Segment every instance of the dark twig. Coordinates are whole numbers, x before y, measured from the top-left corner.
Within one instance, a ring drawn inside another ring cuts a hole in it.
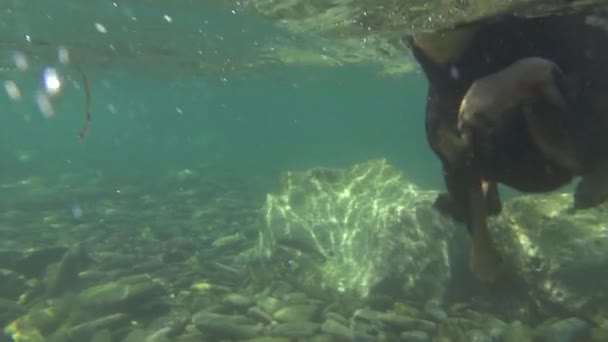
[[[86,75],[78,65],[77,69],[81,75],[83,80],[83,84],[85,92],[85,120],[84,125],[79,134],[79,138],[80,142],[82,142],[90,127],[91,115],[90,106],[91,108],[91,96],[90,85],[88,79]]]

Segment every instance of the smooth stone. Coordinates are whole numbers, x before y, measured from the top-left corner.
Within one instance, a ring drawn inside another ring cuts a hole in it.
[[[357,309],[353,314],[351,321],[356,322],[364,322],[372,324],[378,326],[382,325],[382,323],[379,318],[379,316],[383,313],[369,309]]]
[[[446,320],[446,321],[441,323],[442,328],[443,327],[456,327],[463,331],[472,329],[476,329],[480,327],[480,326],[479,322],[476,322],[470,319],[458,317],[451,317]]]
[[[175,308],[168,313],[168,314],[160,316],[146,326],[146,330],[152,334],[156,334],[161,333],[165,334],[169,336],[175,336],[180,334],[184,331],[186,326],[191,322],[191,316],[188,310],[183,308]]]
[[[253,305],[253,301],[249,298],[239,294],[235,293],[232,293],[225,296],[224,297],[222,301],[223,303],[232,307],[243,309],[247,309]]]
[[[103,330],[96,332],[90,340],[90,342],[113,342],[113,340],[112,333],[107,329],[103,329]]]
[[[345,317],[338,313],[332,312],[327,312],[323,315],[325,320],[331,319],[343,325],[348,326],[349,324],[349,320],[345,318]]]
[[[201,311],[193,316],[192,321],[197,328],[201,333],[213,335],[214,338],[248,339],[260,337],[260,328],[252,323],[255,323],[248,317],[237,315],[227,315],[209,312],[205,311]]]
[[[360,309],[355,311],[351,319],[351,329],[353,336],[353,340],[364,342],[372,342],[378,340],[378,335],[386,326],[378,318],[379,312],[368,309]]]
[[[496,318],[492,317],[492,318],[487,319],[484,325],[482,330],[486,332],[493,341],[500,341],[502,335],[503,335],[505,328],[509,325],[504,322]]]
[[[595,328],[591,330],[590,335],[590,342],[603,342],[608,341],[608,327],[604,327],[600,328]]]
[[[395,314],[391,313],[380,313],[378,316],[379,319],[387,325],[396,329],[396,330],[403,331],[413,330],[413,329],[431,332],[435,331],[437,327],[436,324],[430,321],[408,317]]]
[[[293,286],[290,284],[286,282],[282,281],[278,281],[273,284],[272,295],[278,297],[284,296],[285,295],[293,291]]]
[[[423,311],[428,317],[429,318],[438,322],[440,322],[445,321],[448,317],[447,313],[439,306],[439,304],[432,301],[430,301],[424,305]]]
[[[160,258],[155,258],[153,259],[147,260],[144,262],[133,265],[130,271],[134,273],[142,273],[155,272],[159,270],[166,269],[167,267],[164,263]]]
[[[516,321],[507,325],[504,329],[502,335],[501,342],[530,342],[533,340],[532,335],[532,330],[518,321]]]
[[[138,328],[133,330],[121,341],[124,342],[145,342],[148,335],[146,331],[143,329]]]
[[[575,317],[571,317],[554,323],[548,326],[539,327],[535,334],[541,341],[562,342],[575,342],[583,340],[589,335],[591,328],[587,322],[581,319]]]
[[[334,342],[336,341],[334,336],[327,334],[321,333],[323,334],[318,334],[308,339],[307,342]],[[356,342],[364,342],[362,341],[356,340]],[[355,340],[350,340],[353,341]]]
[[[260,337],[258,338],[249,339],[242,341],[245,342],[291,342],[291,339],[283,337]]]
[[[192,317],[192,321],[195,326],[200,323],[210,322],[217,321],[223,321],[230,322],[236,325],[242,324],[246,325],[255,323],[255,321],[248,317],[240,315],[232,315],[216,313],[203,310],[198,312]]]
[[[101,330],[117,328],[115,327],[122,325],[126,325],[130,322],[128,321],[129,316],[125,314],[121,313],[117,313],[92,320],[75,326],[68,330],[68,336],[70,340],[79,341],[84,341],[89,339],[97,332]]]
[[[278,310],[274,313],[273,318],[280,322],[305,321],[312,321],[318,315],[320,311],[319,306],[312,304],[298,304],[296,305],[288,306]]]
[[[197,342],[206,341],[205,337],[199,332],[197,331],[195,332],[189,332],[179,336],[175,338],[174,342]]]
[[[437,332],[438,335],[436,339],[438,341],[441,339],[452,342],[467,342],[466,329],[462,325],[453,323],[453,319],[450,319],[440,325]]]
[[[261,297],[257,302],[257,306],[259,306],[263,311],[268,313],[272,315],[282,307],[283,307],[284,303],[280,300],[274,297]]]
[[[427,332],[415,330],[413,331],[403,332],[398,336],[400,337],[400,341],[407,342],[427,342],[431,341],[431,337],[426,333]]]
[[[484,332],[478,329],[472,329],[474,330],[470,330],[466,333],[467,339],[470,342],[492,342],[492,338],[484,333]]]
[[[257,307],[252,307],[248,309],[247,314],[248,316],[253,318],[259,321],[263,322],[267,324],[273,323],[274,321],[270,315],[259,308]]]
[[[174,334],[174,333],[170,327],[166,327],[152,332],[148,334],[148,335],[145,342],[171,342],[173,338]]]
[[[333,336],[336,340],[341,341],[347,341],[352,339],[353,335],[350,328],[333,319],[329,318],[323,323],[321,327],[321,331],[326,334]]]
[[[249,339],[254,338],[260,336],[260,330],[257,326],[253,325],[234,324],[229,322],[214,321],[216,322],[207,322],[206,324],[202,324],[196,325],[201,328],[202,333],[211,335],[216,338],[241,339]]]
[[[280,323],[272,326],[268,334],[272,336],[285,337],[292,339],[304,338],[312,336],[321,330],[321,325],[317,323],[302,321],[292,321],[285,323]]]
[[[166,294],[166,290],[157,282],[152,280],[151,276],[145,275],[138,275],[121,278],[115,281],[93,286],[86,289],[78,295],[79,300],[83,307],[95,309],[110,310],[114,308],[132,309],[136,309],[152,302],[156,299]]]
[[[451,341],[453,340],[444,336],[439,336],[441,337],[437,337],[434,341],[435,342],[453,342],[455,341]]]
[[[125,254],[119,252],[105,251],[103,252],[92,253],[92,258],[105,268],[108,269],[113,269],[130,268],[136,263],[137,259],[135,255],[131,254]]]
[[[16,319],[4,328],[4,333],[7,335],[20,336],[26,336],[27,341],[37,341],[37,336],[42,336],[42,332],[46,333],[58,330],[66,330],[64,329],[60,329],[61,324],[66,320],[69,314],[69,305],[58,305],[56,306],[41,306],[38,308],[32,308],[24,315]],[[15,339],[21,341],[26,341],[25,337],[23,340]],[[61,341],[64,342],[65,338]]]
[[[292,292],[285,294],[282,298],[284,302],[291,305],[292,304],[303,304],[308,303],[311,301],[310,300],[306,294],[302,292]]]
[[[52,271],[48,273],[46,280],[46,290],[48,296],[55,297],[59,296],[70,290],[74,290],[79,285],[79,273],[90,260],[88,255],[82,245],[78,244],[69,249],[63,256],[56,267],[54,267]]]

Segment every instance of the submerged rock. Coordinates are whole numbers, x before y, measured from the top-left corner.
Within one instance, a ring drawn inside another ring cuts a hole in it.
[[[353,336],[351,331],[348,327],[337,321],[333,319],[327,319],[322,325],[321,329],[323,333],[333,336],[334,340],[339,341],[351,341]]]
[[[283,308],[274,313],[273,318],[280,322],[305,321],[311,321],[315,319],[319,315],[320,311],[320,306],[313,304],[298,304],[289,306]]]
[[[7,324],[25,313],[25,309],[16,302],[8,299],[0,298],[0,327],[4,327]]]
[[[163,336],[167,338],[172,338],[184,332],[186,326],[191,320],[191,316],[189,312],[183,309],[174,308],[170,312],[157,318],[149,324],[146,329],[150,336]]]
[[[375,294],[408,296],[419,300],[441,298],[451,277],[448,255],[448,249],[454,230],[453,223],[439,215],[431,206],[437,193],[422,190],[405,180],[401,172],[382,159],[360,164],[348,169],[332,169],[318,168],[303,172],[288,172],[282,177],[281,190],[277,193],[268,195],[264,208],[265,226],[261,233],[259,241],[259,254],[269,259],[275,269],[274,274],[279,273],[291,277],[309,293],[321,293],[352,298],[364,298]]]
[[[518,321],[514,322],[505,326],[503,331],[501,340],[505,342],[531,342],[533,337],[532,336],[532,329],[524,325]]]
[[[586,322],[578,318],[572,317],[547,325],[537,328],[535,335],[539,341],[546,342],[569,342],[582,341],[589,337],[591,330],[591,326]]]
[[[69,329],[66,336],[69,341],[83,341],[88,340],[99,331],[112,328],[115,328],[120,325],[125,325],[129,324],[128,315],[120,313],[110,315],[98,318],[94,320],[83,323]]]
[[[274,321],[271,315],[265,312],[261,309],[257,307],[252,307],[247,310],[247,312],[248,316],[253,318],[261,322],[268,324],[273,323]]]
[[[18,273],[8,269],[0,269],[0,298],[14,299],[16,300],[27,288],[27,281],[24,276]]]
[[[262,336],[259,326],[257,326],[253,320],[247,317],[238,315],[227,315],[214,313],[206,311],[201,311],[193,316],[192,321],[195,326],[204,334],[216,339],[251,339]]]
[[[225,296],[224,297],[222,301],[227,306],[239,309],[246,309],[252,306],[254,302],[253,301],[253,300],[245,296],[241,295],[237,293],[232,293]]]
[[[23,342],[46,341],[46,335],[56,330],[69,315],[69,309],[61,304],[59,305],[32,309],[24,315],[16,319],[5,327],[4,333],[11,337],[14,342]]]
[[[84,308],[93,309],[100,311],[125,310],[129,312],[140,310],[158,301],[167,293],[164,287],[159,283],[146,274],[126,277],[110,282],[90,287],[78,294],[79,302]]]
[[[283,302],[280,300],[274,297],[267,296],[263,296],[257,300],[257,304],[260,308],[262,310],[270,314],[273,314],[283,306]]]
[[[282,323],[271,326],[269,333],[272,336],[282,337],[286,337],[292,339],[306,338],[312,336],[319,331],[320,331],[321,325],[317,323],[302,321],[291,321],[293,322]]]
[[[39,277],[43,275],[49,265],[59,261],[65,254],[68,250],[68,247],[58,246],[54,247],[42,248],[29,250],[21,257],[16,260],[12,266],[12,269],[28,277]]]
[[[400,335],[400,339],[401,341],[412,342],[427,342],[431,341],[431,338],[426,332],[422,331],[412,330],[414,331],[402,332]],[[473,340],[470,341],[473,342]]]
[[[555,307],[591,318],[595,310],[608,306],[608,294],[603,286],[608,280],[608,238],[608,204],[592,209],[571,212],[572,195],[568,193],[560,194],[551,194],[523,196],[509,201],[505,204],[502,215],[490,221],[491,231],[507,261],[512,264],[516,276],[521,279],[525,286],[541,310],[545,307]]]
[[[75,289],[79,284],[79,272],[89,260],[89,258],[84,249],[80,244],[78,244],[69,249],[62,258],[55,269],[50,272],[47,282],[47,295],[52,297],[60,295],[69,290]]]

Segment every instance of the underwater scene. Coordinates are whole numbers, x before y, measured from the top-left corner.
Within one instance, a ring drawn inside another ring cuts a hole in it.
[[[608,3],[604,0],[328,0],[94,0],[84,1],[4,0],[0,8],[0,42],[2,79],[0,141],[0,342],[175,342],[220,341],[292,342],[400,341],[413,342],[549,342],[608,341],[608,41]]]

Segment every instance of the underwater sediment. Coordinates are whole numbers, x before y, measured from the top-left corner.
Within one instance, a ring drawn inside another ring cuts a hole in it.
[[[465,229],[430,208],[436,192],[419,188],[387,161],[381,158],[342,169],[317,168],[283,173],[277,190],[262,197],[249,195],[246,188],[224,180],[211,181],[202,173],[189,170],[176,171],[153,187],[132,185],[123,188],[120,195],[110,195],[94,183],[82,193],[88,204],[83,216],[77,220],[64,209],[50,204],[57,200],[53,185],[34,181],[29,192],[45,185],[30,207],[25,198],[2,214],[4,240],[0,244],[0,317],[5,341],[372,341],[603,341],[608,335],[604,311],[606,296],[602,288],[606,281],[606,207],[570,213],[570,194],[552,194],[517,197],[505,203],[504,213],[490,222],[491,232],[511,268],[512,281],[497,289],[482,288],[467,271]]]

